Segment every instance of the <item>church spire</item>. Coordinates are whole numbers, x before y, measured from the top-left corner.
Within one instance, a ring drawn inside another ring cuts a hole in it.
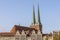
[[[40,14],[39,5],[38,3],[38,7],[37,16],[37,24],[41,24],[40,19]]]
[[[32,24],[35,24],[36,23],[35,16],[34,6],[33,4],[32,16]]]

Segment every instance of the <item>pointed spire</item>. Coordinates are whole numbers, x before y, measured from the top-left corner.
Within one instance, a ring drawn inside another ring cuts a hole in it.
[[[38,8],[37,19],[37,24],[41,24],[40,19],[40,14],[39,5],[38,3]]]
[[[35,24],[36,20],[35,22],[35,16],[34,5],[33,6],[32,17],[32,24]]]

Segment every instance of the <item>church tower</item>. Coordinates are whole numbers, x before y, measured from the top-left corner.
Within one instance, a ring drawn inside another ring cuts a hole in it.
[[[35,16],[34,6],[33,4],[32,16],[32,24],[34,25],[36,23]]]
[[[39,6],[38,4],[37,16],[37,18],[35,18],[34,5],[33,7],[33,11],[32,15],[33,13],[32,17],[32,21],[31,28],[34,28],[41,31],[42,34],[42,26],[40,18],[40,13]]]
[[[37,19],[37,24],[41,24],[40,18],[40,14],[39,5],[38,6],[37,17],[36,21]]]

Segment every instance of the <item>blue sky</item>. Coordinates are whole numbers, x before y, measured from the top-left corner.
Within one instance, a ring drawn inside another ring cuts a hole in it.
[[[39,1],[40,10],[40,14],[41,16],[40,17],[43,28],[43,33],[48,33],[53,31],[54,30],[60,30],[60,0],[0,0],[0,32],[3,32],[11,30],[12,28],[15,24],[17,25],[21,24],[19,25],[26,26],[30,26],[32,21],[32,5],[34,4],[35,8],[35,12],[37,15],[37,11],[38,3]]]

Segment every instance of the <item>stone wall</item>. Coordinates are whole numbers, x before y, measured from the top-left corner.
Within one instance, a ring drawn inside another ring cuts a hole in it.
[[[15,37],[0,37],[0,40],[15,40]]]
[[[0,36],[0,40],[42,40],[42,35],[40,31],[39,31],[36,33],[34,29],[29,37],[26,35],[24,30],[22,30],[21,35],[19,31],[17,31],[15,35],[10,37],[9,36],[7,37]]]

